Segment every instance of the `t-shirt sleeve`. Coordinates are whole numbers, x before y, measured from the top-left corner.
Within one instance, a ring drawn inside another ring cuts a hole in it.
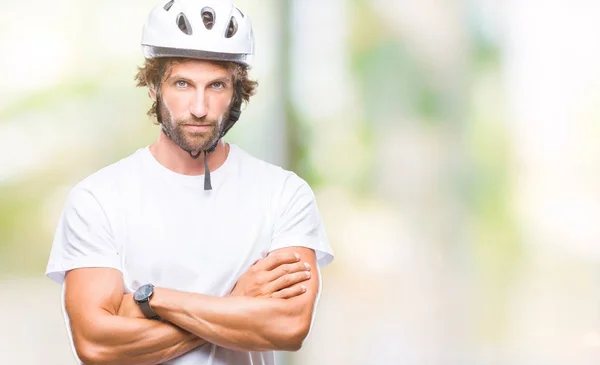
[[[119,253],[116,247],[114,239],[106,213],[94,193],[88,189],[77,186],[70,193],[58,223],[46,271],[46,276],[62,285],[66,272],[73,269],[87,267],[103,267],[121,270],[121,262]]]
[[[321,219],[313,192],[307,183],[296,175],[292,174],[286,180],[277,205],[278,209],[275,218],[273,236],[270,251],[282,248],[296,246],[309,248],[314,250],[319,267],[322,267],[330,263],[334,258],[332,249],[329,242]]]

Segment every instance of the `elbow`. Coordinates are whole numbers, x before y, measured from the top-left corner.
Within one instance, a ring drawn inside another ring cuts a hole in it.
[[[289,326],[286,326],[285,332],[280,336],[280,340],[278,346],[278,350],[285,351],[289,351],[294,352],[300,350],[305,340],[308,335],[310,328],[310,321],[307,325],[304,321],[300,323],[295,323]]]
[[[277,350],[282,351],[295,352],[300,350],[303,344],[303,339],[299,339],[295,338],[295,339],[286,340],[286,342],[281,344]]]
[[[89,342],[75,341],[74,345],[77,356],[82,363],[86,365],[119,365],[118,363],[114,362],[106,348],[97,345]]]
[[[105,362],[102,356],[102,352],[94,344],[77,342],[76,341],[75,346],[74,345],[77,356],[82,363],[86,365],[90,365],[105,364]]]

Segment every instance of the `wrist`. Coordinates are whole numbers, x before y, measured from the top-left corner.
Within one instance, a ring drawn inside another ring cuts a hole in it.
[[[132,297],[141,310],[146,318],[155,320],[159,320],[161,319],[157,314],[153,308],[150,303],[151,299],[154,297],[155,291],[155,287],[151,284],[145,284],[138,288]]]
[[[168,294],[168,289],[156,287],[154,289],[154,296],[153,294],[150,304],[151,302],[152,307],[157,314],[162,313],[167,309],[166,307],[166,303],[165,298]]]

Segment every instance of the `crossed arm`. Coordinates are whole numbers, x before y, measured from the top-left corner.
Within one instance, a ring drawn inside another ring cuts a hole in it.
[[[257,351],[272,350],[298,350],[309,330],[315,301],[319,288],[318,270],[310,270],[310,278],[306,274],[311,267],[316,267],[315,253],[308,248],[292,247],[278,250],[249,269],[238,281],[231,295],[222,298],[176,291],[165,288],[155,288],[155,293],[150,303],[154,309],[165,321],[146,320],[130,295],[123,295],[123,279],[119,271],[106,268],[94,268],[76,269],[69,272],[65,277],[66,290],[65,297],[66,309],[70,319],[75,348],[81,360],[86,364],[159,364],[179,356],[207,342],[235,350]],[[304,263],[308,263],[310,268],[305,268]]]

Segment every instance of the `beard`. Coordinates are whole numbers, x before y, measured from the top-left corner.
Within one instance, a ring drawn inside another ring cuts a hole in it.
[[[220,138],[224,120],[228,119],[228,112],[224,113],[220,118],[209,120],[207,117],[197,118],[191,115],[187,118],[180,118],[173,120],[171,113],[162,98],[158,98],[157,106],[158,110],[158,121],[162,126],[163,132],[181,148],[186,151],[205,151],[210,149]],[[189,124],[194,125],[210,125],[209,129],[205,131],[192,131],[184,126]]]

